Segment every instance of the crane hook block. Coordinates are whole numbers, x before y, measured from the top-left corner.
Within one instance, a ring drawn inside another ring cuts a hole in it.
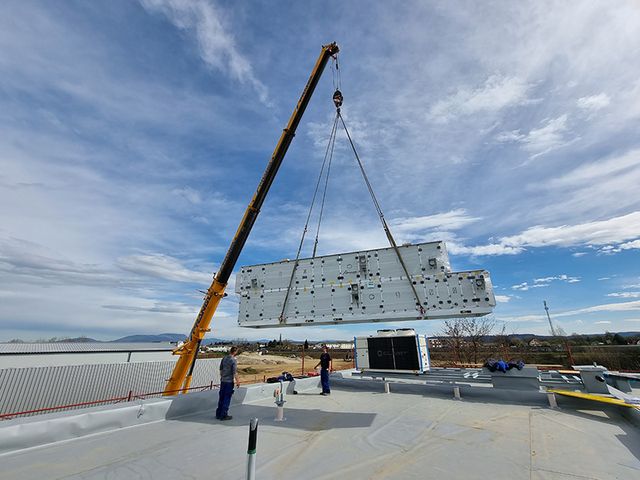
[[[336,108],[340,108],[342,106],[343,100],[343,96],[340,90],[336,90],[334,94],[333,95],[333,101],[336,107]]]

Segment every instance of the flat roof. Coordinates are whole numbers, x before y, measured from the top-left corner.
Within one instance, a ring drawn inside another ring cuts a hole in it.
[[[256,479],[435,478],[496,480],[640,478],[640,430],[624,417],[621,410],[559,397],[560,411],[545,407],[546,396],[540,393],[533,404],[523,404],[503,392],[506,402],[494,399],[495,389],[464,389],[462,401],[452,401],[450,389],[438,390],[421,385],[391,384],[391,394],[384,394],[380,384],[359,380],[335,381],[331,396],[321,396],[314,390],[286,397],[284,422],[274,422],[275,408],[272,398],[231,407],[232,421],[216,421],[212,410],[29,449],[2,456],[3,474],[10,478],[33,479],[47,478],[120,479],[150,478],[157,479],[245,479],[248,422],[254,417],[259,418]]]
[[[161,351],[169,351],[174,349],[176,346],[168,342],[139,343],[133,342],[121,343],[113,342],[57,342],[55,343],[0,343],[0,355],[33,354],[76,353],[124,352]]]

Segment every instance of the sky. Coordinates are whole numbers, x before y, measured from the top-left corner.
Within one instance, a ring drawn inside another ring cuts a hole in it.
[[[445,240],[454,270],[487,268],[490,272],[498,301],[493,318],[510,333],[549,333],[542,301],[547,300],[554,321],[568,333],[640,330],[640,10],[637,1],[485,2],[238,2],[218,0],[156,0],[96,2],[7,1],[0,6],[0,272],[0,341],[86,335],[103,341],[131,334],[188,333],[207,289],[324,43],[338,41],[343,113],[375,191],[398,242]],[[335,70],[327,67],[236,267],[294,258],[332,124]],[[319,242],[319,255],[388,245],[344,136],[338,135]],[[260,330],[238,328],[233,279],[213,321],[211,338],[344,339],[386,328],[410,326],[431,336],[442,331],[441,321]]]

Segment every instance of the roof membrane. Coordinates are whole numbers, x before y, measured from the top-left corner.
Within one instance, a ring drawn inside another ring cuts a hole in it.
[[[509,394],[499,397],[493,389],[464,389],[462,401],[452,401],[449,389],[406,384],[391,384],[391,393],[385,394],[380,383],[361,380],[335,379],[331,396],[319,396],[316,388],[285,397],[285,422],[276,422],[274,400],[266,395],[257,401],[232,406],[233,421],[216,421],[211,408],[170,419],[93,435],[2,456],[3,472],[8,478],[123,479],[148,478],[245,479],[248,426],[251,417],[259,418],[256,477],[265,479],[406,478],[499,479],[583,479],[640,478],[640,431],[624,417],[619,409],[560,399],[561,410],[546,408],[544,395],[536,394],[528,400]]]

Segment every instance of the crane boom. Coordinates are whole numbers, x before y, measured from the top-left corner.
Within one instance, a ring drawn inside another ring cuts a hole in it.
[[[339,50],[336,42],[323,46],[309,79],[292,114],[286,127],[283,131],[258,186],[256,191],[245,212],[224,259],[207,292],[188,338],[174,353],[180,356],[166,385],[164,395],[174,395],[180,391],[186,392],[190,385],[193,370],[200,344],[206,333],[210,330],[209,325],[220,301],[226,294],[224,292],[233,269],[249,235],[268,192],[295,134],[296,130],[329,59],[337,54]]]

